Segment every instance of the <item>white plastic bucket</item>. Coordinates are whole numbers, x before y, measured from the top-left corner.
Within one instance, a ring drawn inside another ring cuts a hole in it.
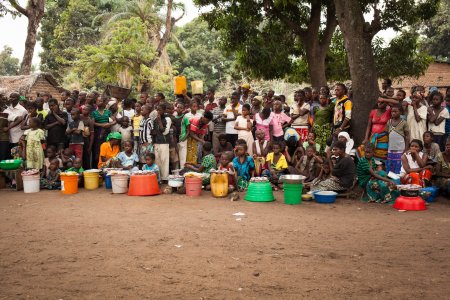
[[[126,175],[113,175],[111,176],[112,188],[112,192],[115,194],[120,194],[127,193],[128,191],[128,176]]]
[[[30,175],[22,176],[23,182],[24,193],[36,193],[40,191],[40,175],[38,174],[34,175]]]

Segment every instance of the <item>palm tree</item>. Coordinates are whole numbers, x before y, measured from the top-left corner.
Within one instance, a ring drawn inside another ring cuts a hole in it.
[[[96,17],[92,22],[97,22],[99,19],[103,21],[103,31],[105,35],[110,34],[112,26],[115,22],[132,17],[138,17],[147,28],[147,38],[148,42],[153,44],[156,48],[156,58],[149,64],[160,72],[166,74],[171,74],[172,70],[170,60],[166,50],[166,46],[169,40],[173,41],[179,50],[182,56],[186,56],[186,51],[180,42],[172,32],[175,24],[184,16],[185,10],[184,4],[180,3],[174,3],[173,0],[148,0],[101,0],[110,2],[115,9],[111,12],[104,13]],[[172,16],[173,10],[179,10],[183,13],[177,18]]]

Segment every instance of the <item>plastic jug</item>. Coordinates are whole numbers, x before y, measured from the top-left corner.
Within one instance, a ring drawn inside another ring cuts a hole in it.
[[[211,191],[213,196],[218,198],[223,197],[227,197],[228,193],[228,174],[226,173],[213,173],[215,172],[211,173],[211,181],[210,179],[211,185]]]
[[[192,93],[193,95],[198,94],[203,94],[203,81],[198,80],[196,81],[191,81],[191,85]]]
[[[175,95],[179,95],[183,94],[183,90],[187,90],[187,86],[186,77],[184,76],[175,76],[174,79],[174,93]]]

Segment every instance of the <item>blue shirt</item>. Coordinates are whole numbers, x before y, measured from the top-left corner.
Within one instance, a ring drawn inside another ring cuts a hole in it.
[[[158,166],[154,163],[154,164],[150,166],[146,164],[145,163],[142,169],[143,170],[147,171],[151,171],[157,174],[158,178],[158,183],[162,182],[160,180],[160,171]]]
[[[242,177],[244,180],[249,181],[251,177],[251,171],[255,169],[255,166],[253,158],[251,156],[247,155],[245,161],[241,164],[238,156],[233,159],[233,165],[235,169],[238,176],[238,177]]]

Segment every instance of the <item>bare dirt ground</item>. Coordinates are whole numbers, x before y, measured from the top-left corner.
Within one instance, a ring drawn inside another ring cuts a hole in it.
[[[270,203],[231,202],[227,199],[214,199],[207,194],[197,199],[174,194],[154,197],[126,197],[101,189],[97,191],[81,191],[78,195],[64,196],[55,191],[45,191],[32,195],[11,191],[0,191],[0,298],[5,299],[143,299],[302,299],[445,299],[450,297],[450,201],[441,198],[424,212],[398,212],[388,205],[369,204],[353,200],[342,200],[330,205],[306,203],[296,206],[283,205],[281,192],[276,194],[278,201]],[[245,212],[245,217],[232,216],[237,212]]]

